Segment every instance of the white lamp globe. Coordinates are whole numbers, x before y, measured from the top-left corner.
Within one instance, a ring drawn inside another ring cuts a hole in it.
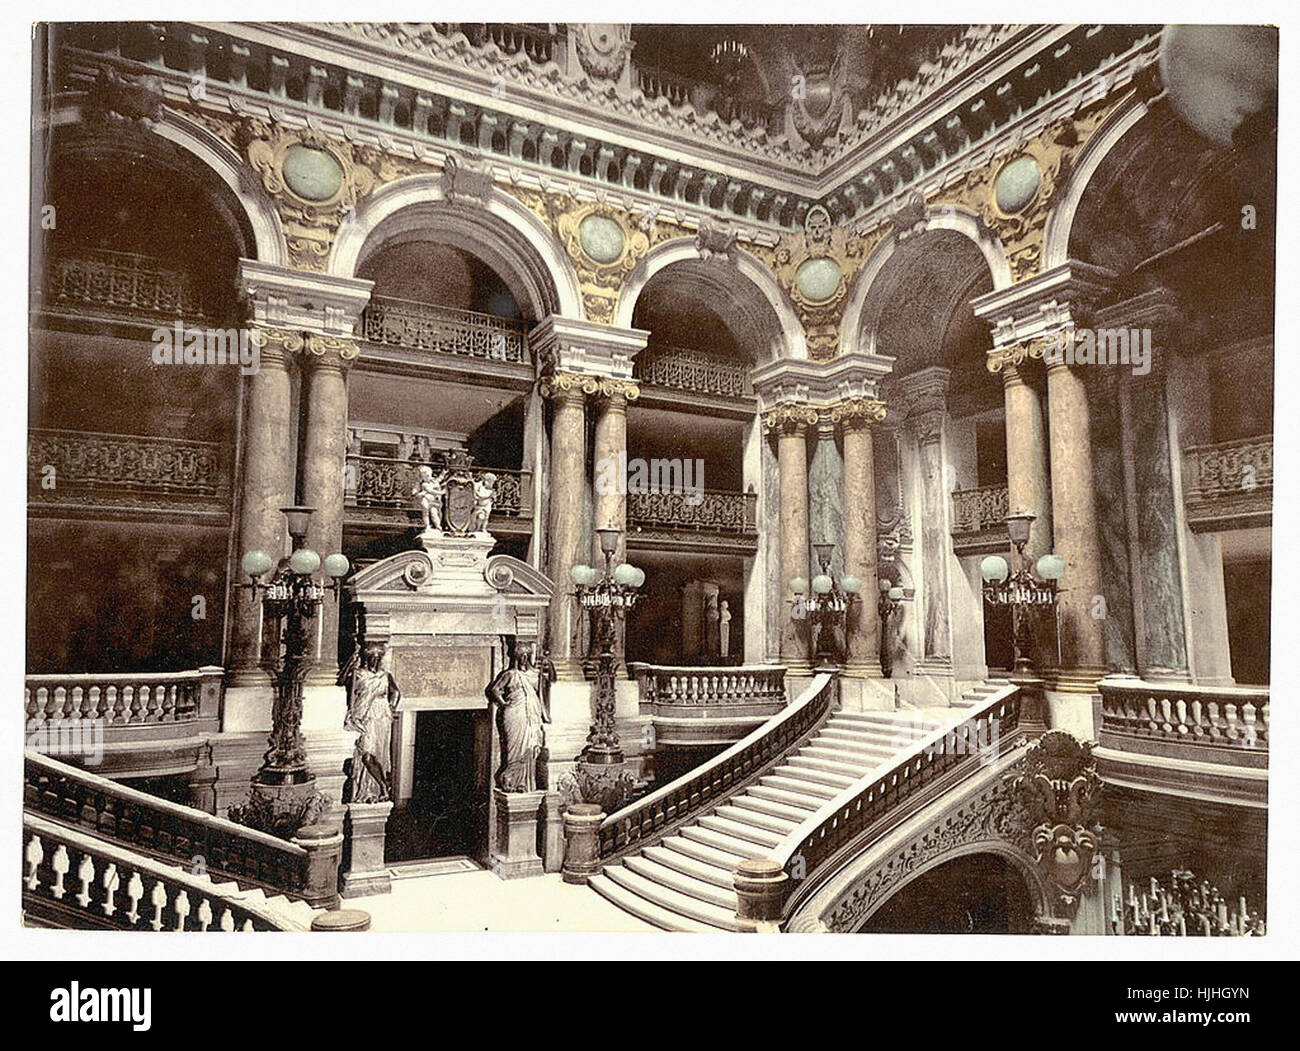
[[[635,578],[635,568],[627,563],[621,563],[613,570],[613,577],[616,583],[622,586],[631,586]]]
[[[259,577],[271,569],[273,563],[271,558],[264,550],[255,549],[247,552],[242,556],[241,565],[244,573],[251,577]]]
[[[577,585],[584,585],[587,581],[587,573],[590,567],[584,564],[579,563],[571,567],[570,572],[571,581]]]
[[[799,595],[806,593],[808,585],[807,579],[800,576],[795,576],[790,583],[790,587],[794,594]]]
[[[857,594],[861,589],[861,581],[857,577],[850,574],[842,577],[840,582],[842,590],[848,594]]]
[[[639,567],[633,566],[632,568],[635,575],[631,586],[635,588],[639,588],[645,583],[646,577],[644,570]]]
[[[982,579],[988,583],[1000,583],[1008,578],[1009,571],[1008,564],[1003,557],[996,555],[988,555],[980,562],[980,571]]]
[[[325,558],[323,564],[324,571],[328,577],[339,579],[346,576],[350,569],[349,560],[342,553],[334,553]]]
[[[833,584],[832,578],[825,574],[818,574],[813,578],[811,583],[813,591],[818,594],[827,594],[832,590]]]
[[[902,588],[897,586],[889,587],[888,596],[891,600],[900,601],[904,598],[904,592]]]
[[[316,572],[320,568],[321,560],[320,555],[310,548],[299,548],[290,555],[290,567],[294,573],[301,575],[309,575]]]
[[[1053,581],[1061,579],[1066,567],[1065,559],[1058,554],[1050,553],[1042,556],[1036,561],[1035,570],[1038,576],[1045,580]]]

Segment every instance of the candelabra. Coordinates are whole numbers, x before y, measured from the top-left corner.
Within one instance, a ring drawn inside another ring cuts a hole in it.
[[[894,619],[901,610],[904,591],[887,578],[882,577],[879,581],[880,592],[877,609],[880,626],[880,640],[879,653],[882,673],[885,678],[892,678],[892,651],[890,635]]]
[[[1130,882],[1126,901],[1112,901],[1110,922],[1112,933],[1134,936],[1187,936],[1191,937],[1262,936],[1267,932],[1264,920],[1258,910],[1250,911],[1245,895],[1238,896],[1235,905],[1230,907],[1228,899],[1204,879],[1198,883],[1190,870],[1174,869],[1171,873],[1170,886],[1166,886],[1153,877],[1139,885]]]
[[[303,681],[313,660],[320,658],[321,622],[318,615],[328,590],[337,600],[341,581],[350,568],[347,558],[339,552],[324,558],[304,544],[312,507],[290,507],[282,509],[291,539],[291,553],[276,564],[264,550],[251,550],[243,555],[241,565],[250,582],[239,586],[248,589],[254,600],[260,599],[258,650],[262,651],[262,626],[268,617],[277,625],[277,646],[266,665],[272,674],[274,689],[272,726],[262,764],[253,780],[255,786],[301,786],[314,781],[307,768],[301,725],[303,706]],[[318,621],[315,658],[307,653],[312,619]],[[313,575],[323,567],[328,583],[318,581]],[[269,580],[261,579],[274,568]]]
[[[836,629],[846,622],[847,613],[851,606],[859,600],[860,581],[850,574],[843,574],[838,581],[830,574],[829,567],[834,545],[829,543],[813,544],[821,571],[811,579],[811,594],[807,594],[810,582],[800,576],[791,579],[792,601],[792,617],[797,620],[807,618],[810,623],[810,647],[813,651],[811,661],[814,666],[832,666],[844,661],[836,636]]]
[[[1012,613],[1012,638],[1015,670],[1024,675],[1031,670],[1030,654],[1033,644],[1033,638],[1030,616],[1035,609],[1055,609],[1057,598],[1057,583],[1064,571],[1066,561],[1058,554],[1046,554],[1040,557],[1031,571],[1024,549],[1029,539],[1035,514],[1022,511],[1007,516],[1005,520],[1019,566],[1014,572],[1010,571],[1007,560],[997,555],[985,556],[980,565],[985,600],[993,605],[1010,606]]]
[[[594,765],[608,766],[620,764],[624,761],[615,721],[615,645],[617,624],[635,604],[645,579],[644,571],[626,562],[612,568],[611,564],[622,531],[613,525],[596,529],[605,563],[603,572],[584,564],[574,565],[571,575],[579,601],[590,617],[593,645],[597,655],[597,692],[595,718],[579,761]]]

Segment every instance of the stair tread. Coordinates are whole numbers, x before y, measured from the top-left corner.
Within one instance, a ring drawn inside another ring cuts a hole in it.
[[[796,772],[804,778],[815,781],[834,789],[838,790],[854,783],[856,779],[842,774],[830,772],[816,767],[799,765],[792,765],[788,762],[774,769],[775,776],[789,777],[791,772]],[[838,791],[831,793],[838,794]]]
[[[869,762],[852,762],[830,759],[817,755],[808,755],[806,749],[801,749],[797,754],[790,756],[788,761],[791,765],[823,770],[829,773],[845,777],[851,782],[866,774],[876,764]]]
[[[724,933],[726,929],[695,920],[664,908],[639,896],[602,874],[591,876],[587,885],[619,908],[662,930],[692,933]]]
[[[836,789],[823,783],[804,778],[773,773],[760,778],[759,785],[796,793],[805,793],[818,799],[823,803],[837,794]]]
[[[736,865],[742,857],[690,837],[675,835],[662,840],[661,847],[726,873],[729,881]]]
[[[681,833],[685,838],[699,842],[735,856],[737,863],[742,860],[763,856],[765,852],[763,845],[702,826],[691,826],[683,829]]]
[[[735,839],[753,842],[755,849],[777,846],[783,837],[779,833],[740,821],[732,820],[716,814],[702,816],[699,823],[701,827],[728,835]]]
[[[795,809],[801,809],[809,813],[819,810],[827,797],[761,784],[749,788],[746,794],[747,798],[761,798]]]
[[[661,908],[693,921],[710,925],[721,930],[738,930],[738,925],[734,913],[658,883],[634,872],[622,865],[614,865],[606,868],[603,873],[612,881],[640,897]]]
[[[700,900],[705,903],[734,913],[737,905],[735,890],[727,890],[709,881],[702,880],[680,870],[661,863],[652,858],[643,855],[625,858],[622,866],[651,881]]]
[[[711,850],[707,846],[671,836],[664,844],[647,848],[642,852],[644,856],[666,867],[675,869],[697,879],[734,892],[734,865],[729,856],[714,851],[715,856],[728,859],[721,864],[699,858],[696,854],[679,849],[683,843],[702,852]],[[670,840],[678,840],[670,847]]]
[[[783,836],[794,830],[802,821],[778,817],[745,807],[735,806],[734,801],[715,810],[714,816],[735,822],[750,825],[778,836]]]
[[[794,805],[771,799],[764,795],[758,795],[752,788],[743,795],[733,798],[731,804],[737,807],[756,811],[774,817],[783,818],[797,825],[803,822],[812,811],[807,807]]]

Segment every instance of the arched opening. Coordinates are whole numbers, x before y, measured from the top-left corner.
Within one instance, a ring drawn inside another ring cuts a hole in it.
[[[866,296],[861,315],[859,345],[896,360],[880,391],[890,413],[875,442],[878,533],[884,539],[879,575],[904,589],[904,606],[891,644],[894,672],[904,694],[916,687],[915,703],[936,703],[934,681],[984,679],[990,667],[1011,666],[1010,625],[986,616],[977,564],[983,555],[1008,546],[1002,519],[1006,513],[1007,456],[1002,384],[985,366],[990,340],[987,324],[974,316],[971,301],[994,288],[994,278],[980,246],[960,232],[932,228],[906,238],[883,264]]]
[[[857,933],[880,934],[1028,934],[1033,932],[1034,908],[1031,891],[1019,869],[1004,856],[983,852],[964,855],[930,869],[895,892],[868,919]]]
[[[28,670],[34,672],[174,671],[221,664],[226,570],[241,370],[236,275],[239,258],[256,256],[253,232],[239,202],[218,176],[186,151],[153,134],[124,127],[68,125],[52,136],[46,184],[38,189],[48,217],[34,237],[29,431]],[[185,361],[176,332],[198,333],[203,355]],[[160,332],[179,353],[164,361]],[[222,357],[205,353],[213,332]]]
[[[1098,503],[1099,531],[1123,541],[1137,572],[1106,574],[1112,630],[1107,635],[1109,663],[1125,670],[1159,669],[1207,682],[1268,683],[1271,538],[1268,510],[1272,489],[1275,146],[1270,132],[1256,127],[1257,140],[1232,149],[1207,141],[1182,122],[1167,105],[1158,105],[1134,124],[1100,161],[1082,193],[1069,231],[1068,255],[1115,274],[1106,295],[1091,310],[1098,354],[1090,373],[1107,377],[1105,386],[1091,402],[1094,467],[1099,476],[1119,478],[1128,497]],[[1183,607],[1198,611],[1194,622],[1184,623]]]

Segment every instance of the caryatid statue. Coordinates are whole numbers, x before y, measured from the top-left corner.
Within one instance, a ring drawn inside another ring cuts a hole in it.
[[[550,721],[541,701],[540,674],[533,662],[533,648],[531,644],[520,643],[515,647],[510,666],[499,674],[487,688],[487,696],[497,710],[497,718],[501,739],[502,765],[496,777],[498,787],[507,793],[537,791],[537,763],[545,744],[543,723]]]
[[[352,762],[350,801],[354,803],[374,803],[391,800],[391,734],[394,715],[400,702],[401,694],[394,677],[383,665],[386,648],[383,642],[368,642],[360,654],[356,651],[339,676],[339,683],[348,685],[349,701],[344,727],[358,731]]]

